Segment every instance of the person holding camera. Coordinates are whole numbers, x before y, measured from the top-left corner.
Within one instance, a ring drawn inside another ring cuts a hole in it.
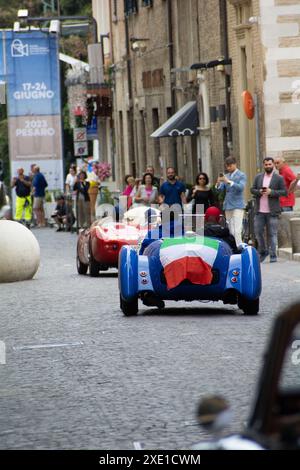
[[[244,193],[246,182],[246,175],[237,168],[237,163],[235,157],[226,157],[225,162],[226,174],[220,173],[216,185],[216,189],[219,191],[225,191],[225,198],[223,204],[223,208],[225,212],[226,219],[228,223],[230,232],[234,237],[238,246],[242,241],[242,226],[245,206]]]
[[[65,227],[66,231],[71,231],[72,225],[73,225],[75,221],[75,217],[73,212],[72,207],[73,206],[69,207],[68,206],[63,195],[60,195],[57,199],[57,204],[54,212],[51,216],[54,220],[58,226],[57,231],[58,232],[62,231]]]
[[[279,198],[288,195],[283,177],[275,172],[274,159],[271,157],[265,157],[263,161],[264,172],[257,174],[254,180],[251,192],[254,196],[255,200],[255,210],[254,229],[258,244],[258,249],[262,263],[270,252],[270,262],[277,262],[276,250],[277,244],[278,222],[281,211]],[[268,241],[267,248],[264,236],[265,226],[267,230]]]

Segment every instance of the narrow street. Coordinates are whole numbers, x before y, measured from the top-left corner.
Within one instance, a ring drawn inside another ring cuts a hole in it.
[[[275,264],[265,262],[262,267],[263,285],[260,314],[256,317],[246,317],[235,307],[225,306],[221,303],[167,303],[165,312],[158,314],[155,309],[142,307],[137,317],[125,318],[119,308],[118,280],[114,269],[98,278],[77,275],[75,260],[77,235],[66,233],[57,233],[50,229],[34,230],[41,247],[41,266],[33,281],[0,285],[0,339],[6,343],[6,365],[0,365],[0,449],[133,449],[136,441],[148,449],[188,449],[193,444],[209,436],[196,425],[195,412],[199,398],[208,393],[217,392],[228,398],[234,410],[234,420],[231,430],[239,430],[247,418],[264,349],[273,319],[279,311],[294,300],[299,300],[300,274],[300,263],[282,260]]]

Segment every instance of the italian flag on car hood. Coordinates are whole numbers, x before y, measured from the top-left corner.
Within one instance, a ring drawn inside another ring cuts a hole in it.
[[[216,239],[205,237],[196,236],[191,238],[187,237],[165,239],[162,243],[160,249],[160,260],[163,266],[168,288],[171,289],[179,285],[184,280],[188,280],[194,284],[207,285],[211,283],[212,279],[212,268],[217,255],[220,242]]]

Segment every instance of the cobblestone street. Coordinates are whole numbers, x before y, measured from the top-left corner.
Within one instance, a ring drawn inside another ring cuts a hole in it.
[[[41,247],[41,266],[33,281],[10,284],[0,284],[1,313],[0,318],[0,339],[6,343],[6,365],[0,365],[0,449],[133,449],[136,441],[150,449],[184,449],[209,436],[196,425],[195,412],[199,397],[211,392],[218,392],[228,398],[234,410],[234,420],[231,429],[239,430],[248,417],[262,356],[273,318],[282,308],[300,297],[300,264],[280,259],[276,265],[266,262],[262,265],[263,285],[260,314],[256,317],[243,316],[237,307],[225,306],[221,303],[167,303],[164,314],[143,306],[137,317],[125,318],[119,308],[118,280],[114,269],[96,278],[78,275],[76,271],[76,234],[58,233],[50,229],[34,230]]]

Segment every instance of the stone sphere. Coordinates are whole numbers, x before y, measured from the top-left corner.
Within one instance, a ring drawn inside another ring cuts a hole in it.
[[[30,230],[29,230],[23,225],[17,222],[6,220],[0,220],[0,283],[22,281],[32,279],[38,269],[40,261],[40,248],[37,240]]]

